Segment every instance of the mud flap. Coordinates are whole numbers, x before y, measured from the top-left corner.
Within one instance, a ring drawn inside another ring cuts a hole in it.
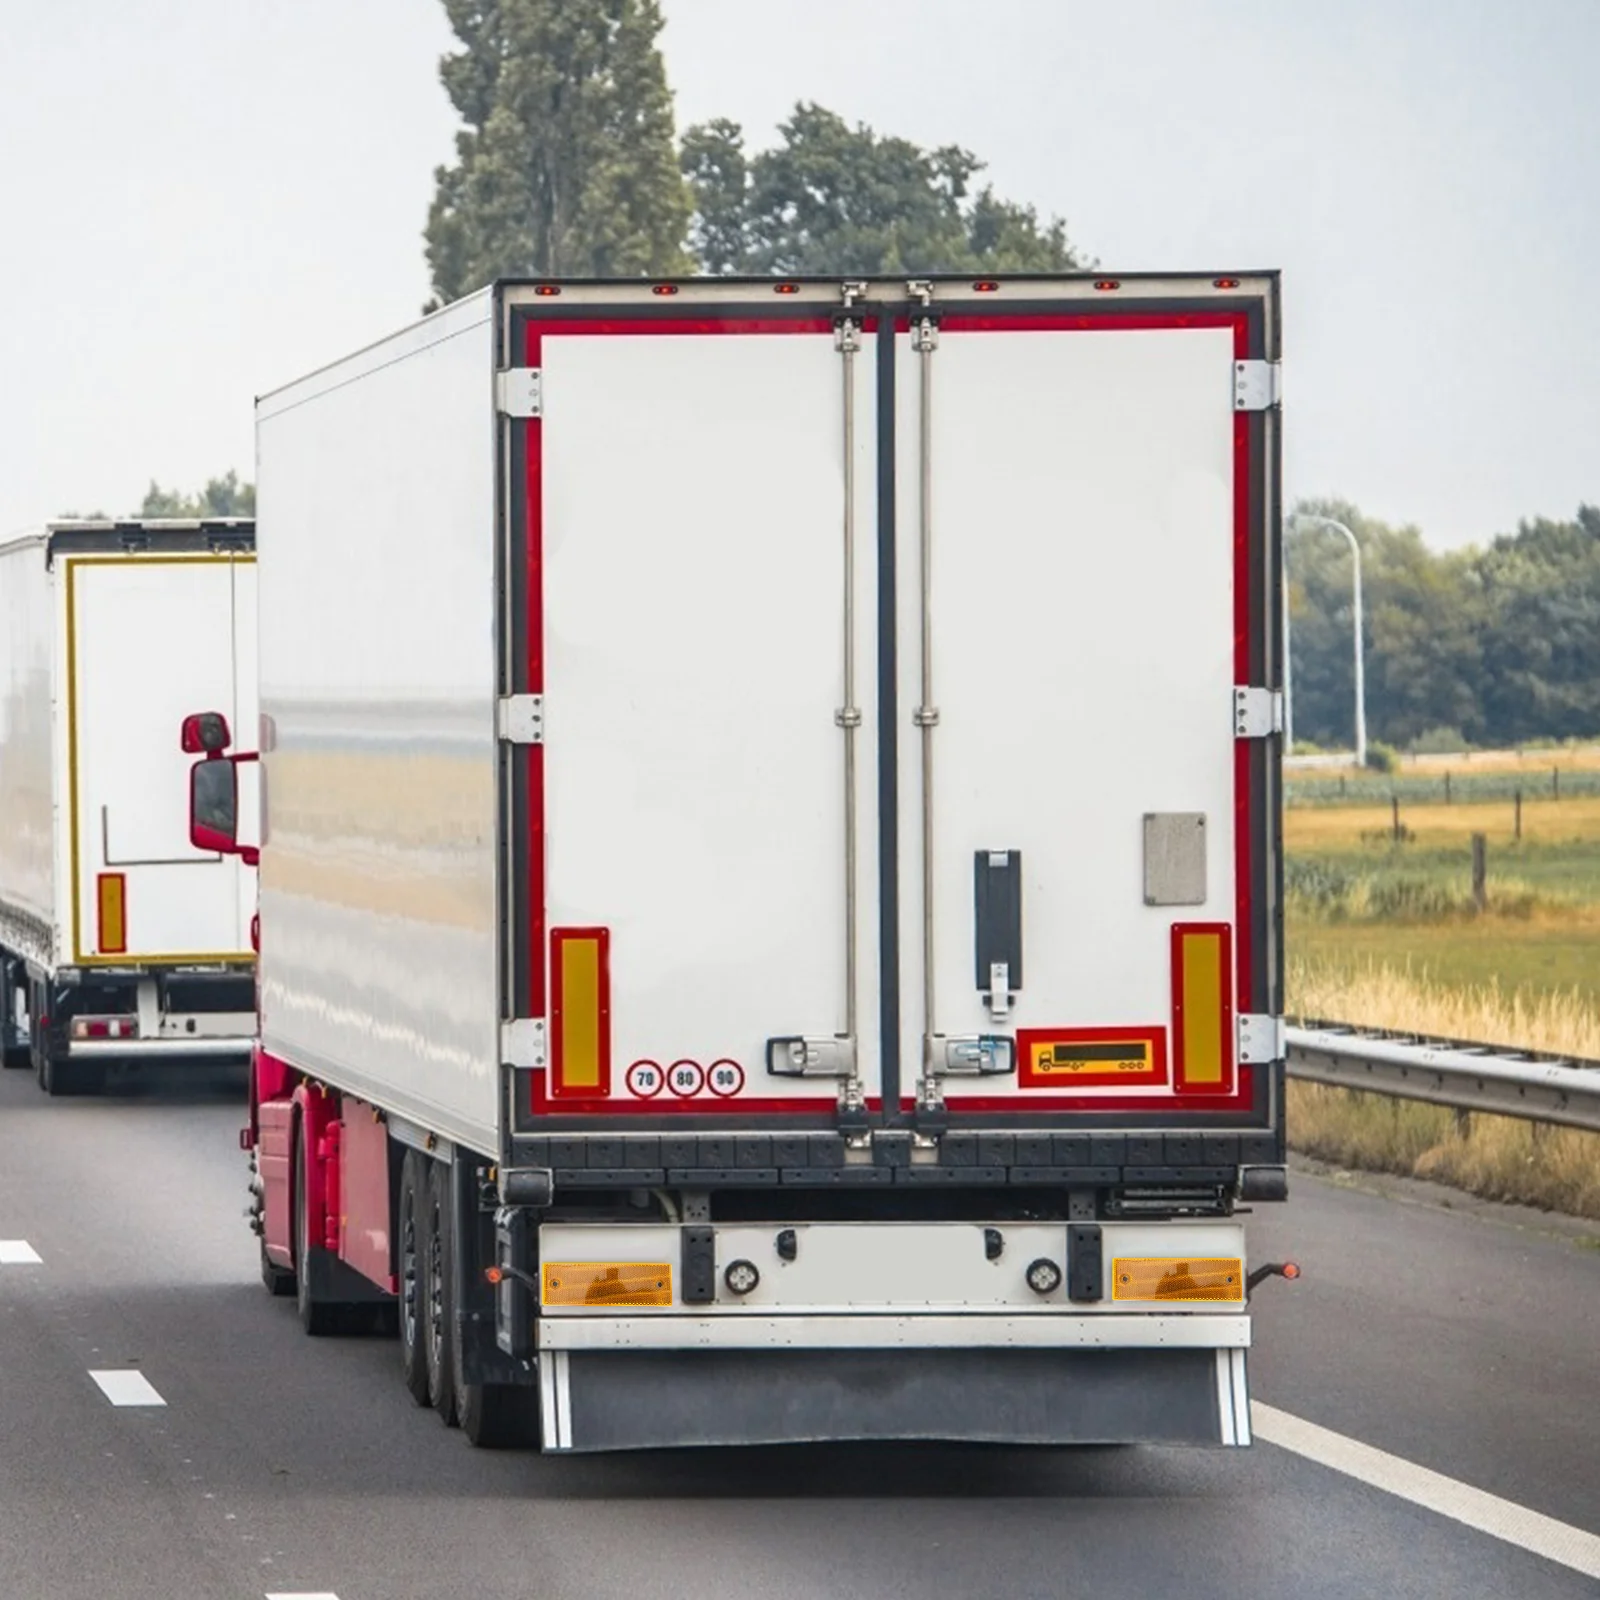
[[[684,1446],[900,1439],[1052,1445],[1085,1444],[1238,1445],[1250,1442],[1244,1350],[1101,1350],[973,1349],[918,1352],[871,1350],[541,1352],[539,1359],[543,1439],[547,1450],[581,1452]]]

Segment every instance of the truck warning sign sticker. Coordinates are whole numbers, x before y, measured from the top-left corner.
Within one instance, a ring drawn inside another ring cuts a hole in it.
[[[1160,1027],[1018,1030],[1019,1087],[1070,1093],[1079,1088],[1119,1088],[1161,1086],[1168,1082],[1166,1029]]]

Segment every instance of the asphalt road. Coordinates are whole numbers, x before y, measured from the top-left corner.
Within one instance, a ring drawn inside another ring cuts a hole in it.
[[[238,1085],[50,1103],[23,1073],[0,1074],[0,1241],[25,1242],[39,1263],[0,1259],[0,1600],[257,1600],[280,1593],[357,1600],[595,1600],[825,1600],[829,1597],[1246,1597],[1595,1596],[1597,1580],[1290,1451],[1028,1450],[885,1446],[565,1459],[477,1452],[404,1395],[392,1342],[305,1339],[289,1302],[272,1301],[259,1285],[245,1202]],[[1262,1208],[1254,1220],[1257,1252],[1299,1259],[1302,1282],[1268,1285],[1256,1302],[1255,1399],[1593,1534],[1600,1534],[1600,1250],[1458,1211],[1402,1203],[1301,1177],[1289,1206]],[[166,1405],[114,1407],[91,1372],[142,1373]]]

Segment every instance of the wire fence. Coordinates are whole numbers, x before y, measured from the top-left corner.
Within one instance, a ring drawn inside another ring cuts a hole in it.
[[[1396,801],[1409,805],[1442,805],[1492,802],[1547,801],[1600,797],[1600,768],[1538,767],[1529,764],[1518,768],[1481,771],[1406,772],[1390,774],[1375,772],[1322,773],[1315,777],[1286,776],[1285,803],[1291,807],[1387,806]]]

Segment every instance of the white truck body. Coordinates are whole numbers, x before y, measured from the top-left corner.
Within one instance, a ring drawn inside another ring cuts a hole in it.
[[[1051,1400],[1031,1434],[995,1377],[952,1365],[950,1383],[979,1397],[917,1424],[904,1404],[849,1422],[826,1401],[790,1436],[754,1419],[784,1351],[1139,1351],[1156,1364],[1126,1427],[1141,1438],[1185,1383],[1204,1390],[1178,1434],[1244,1443],[1245,1293],[1129,1300],[1139,1259],[1244,1260],[1232,1201],[1281,1165],[1275,277],[498,285],[258,403],[266,812],[261,879],[263,1052],[379,1113],[394,1139],[547,1191],[526,1243],[500,1241],[504,1263],[673,1263],[665,1300],[603,1308],[503,1284],[498,1347],[538,1373],[548,1448],[863,1434],[1105,1438],[1105,1420],[1074,1422]],[[665,1351],[771,1356],[715,1373],[728,1403],[713,1433],[651,1414]],[[663,1216],[572,1217],[561,1206],[634,1191],[665,1194]],[[706,1221],[717,1281],[692,1291],[687,1237]],[[1021,1273],[1034,1260],[1062,1261],[1068,1281],[1042,1291]],[[1028,1365],[1017,1394],[1054,1392],[1050,1366]],[[730,1263],[754,1263],[760,1285],[739,1293],[724,1282]],[[1204,1356],[1169,1383],[1159,1350]]]
[[[193,850],[185,828],[187,759],[178,747],[177,729],[198,698],[223,713],[254,742],[256,718],[253,531],[250,523],[143,522],[60,524],[0,548],[0,939],[13,1055],[45,1040],[24,1040],[36,1012],[58,1025],[60,1053],[79,1058],[247,1054],[253,1026],[249,989],[255,873],[233,858]]]

